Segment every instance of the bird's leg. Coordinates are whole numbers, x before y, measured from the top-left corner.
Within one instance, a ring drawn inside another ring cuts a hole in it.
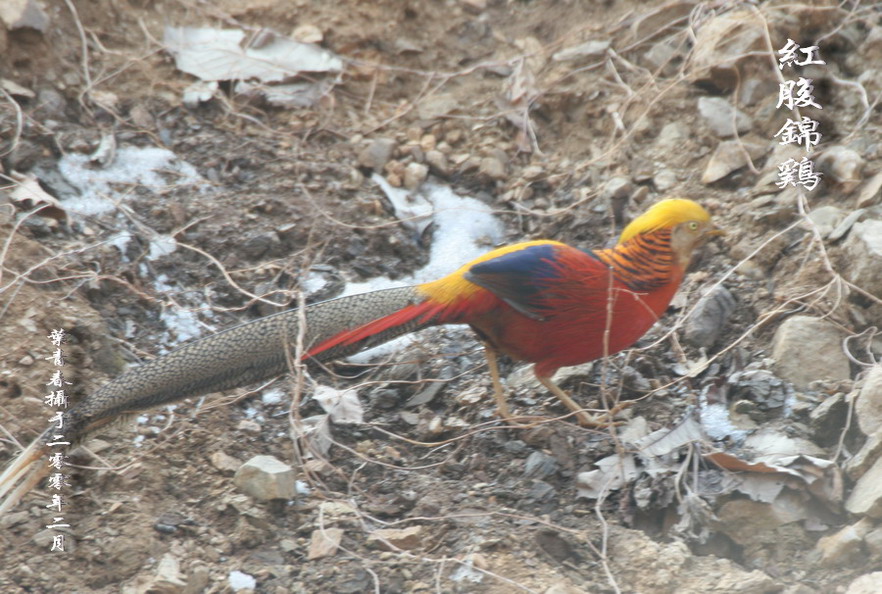
[[[611,426],[616,424],[611,418],[626,406],[618,405],[607,413],[599,417],[589,414],[562,389],[554,383],[550,377],[542,376],[537,373],[536,376],[539,381],[568,408],[575,413],[576,418],[581,426],[588,427],[602,428]]]
[[[504,390],[501,383],[497,360],[497,352],[490,344],[485,342],[484,345],[484,351],[489,371],[493,385],[495,399],[499,416],[507,421],[512,418],[508,407]]]

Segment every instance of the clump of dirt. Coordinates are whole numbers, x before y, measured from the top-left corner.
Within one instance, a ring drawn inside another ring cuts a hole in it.
[[[769,372],[773,331],[780,319],[797,308],[830,318],[852,333],[868,325],[873,295],[852,300],[818,287],[835,286],[826,258],[799,222],[797,195],[765,190],[778,164],[770,146],[782,118],[772,107],[777,80],[764,39],[755,48],[742,26],[762,14],[778,48],[788,37],[819,40],[828,67],[849,81],[870,67],[873,52],[860,42],[879,16],[826,4],[791,6],[788,19],[770,3],[748,9],[701,2],[633,2],[579,3],[466,0],[445,3],[230,1],[196,5],[183,1],[46,1],[45,27],[0,25],[3,99],[0,103],[0,163],[10,191],[0,198],[0,346],[0,464],[11,458],[46,425],[45,388],[52,329],[65,328],[68,390],[76,401],[132,363],[164,352],[192,333],[207,333],[296,304],[300,290],[311,301],[333,297],[345,282],[404,277],[426,264],[433,234],[403,223],[371,175],[379,174],[396,186],[420,184],[426,175],[492,207],[512,241],[546,237],[589,248],[607,244],[630,218],[659,196],[684,194],[704,203],[730,235],[705,247],[667,316],[629,353],[571,371],[562,384],[592,406],[601,406],[599,395],[634,401],[624,417],[644,432],[677,427],[703,405],[738,402],[745,435],[767,423],[791,437],[820,442],[811,454],[835,458],[842,445],[858,450],[863,438],[843,423],[823,439],[809,428],[809,410],[827,396],[850,392],[852,378],[800,390],[795,412],[792,393]],[[435,328],[379,364],[338,364],[319,380],[339,388],[356,386],[366,410],[366,423],[331,427],[332,446],[314,453],[292,438],[288,399],[240,390],[149,413],[136,426],[115,428],[71,459],[67,551],[50,554],[46,490],[30,494],[0,522],[5,553],[0,579],[3,591],[183,592],[253,590],[260,592],[579,592],[620,591],[697,592],[828,591],[843,587],[880,560],[869,539],[856,546],[850,566],[841,568],[816,541],[850,523],[840,501],[809,517],[758,526],[755,539],[720,523],[737,522],[725,472],[701,457],[696,444],[669,454],[682,473],[645,473],[592,499],[580,497],[580,477],[604,457],[626,455],[620,430],[592,431],[558,419],[519,431],[497,423],[479,345],[469,332]],[[238,96],[233,82],[221,82],[204,101],[184,105],[182,97],[195,78],[178,70],[161,41],[166,24],[240,29],[256,40],[262,29],[314,38],[345,61],[344,72],[309,107],[277,107],[260,95]],[[201,187],[178,187],[169,173],[161,190],[130,186],[109,215],[77,215],[43,203],[78,193],[58,170],[65,154],[90,154],[110,136],[118,147],[164,147],[196,169]],[[880,162],[861,117],[874,112],[819,71],[817,84],[831,141],[863,143],[866,175]],[[712,182],[702,175],[721,142],[695,107],[704,96],[728,97],[751,115],[731,171]],[[256,454],[298,463],[299,495],[290,501],[257,502],[235,489],[233,470]],[[731,295],[710,323],[720,331],[707,344],[675,340],[690,306],[722,277]],[[518,413],[555,418],[565,410],[515,364],[502,362]],[[730,53],[715,56],[700,34],[710,21],[732,29]],[[843,187],[831,181],[816,194],[816,205],[834,204]],[[297,414],[303,419],[323,412],[307,392]],[[156,258],[152,251],[160,238],[173,237],[178,249]],[[27,198],[12,192],[31,175],[41,190]],[[291,396],[298,388],[285,377],[271,387]],[[745,513],[773,513],[751,499]],[[788,483],[800,497],[811,498],[803,484]],[[861,88],[873,89],[878,79],[862,77]],[[320,554],[323,537],[337,545]],[[714,446],[739,445],[724,436]],[[879,206],[872,194],[860,207]]]

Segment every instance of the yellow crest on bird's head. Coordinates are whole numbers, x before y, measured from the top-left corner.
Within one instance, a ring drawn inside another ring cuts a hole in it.
[[[647,233],[660,229],[673,227],[684,222],[691,221],[708,222],[711,218],[709,213],[700,205],[692,200],[679,198],[669,198],[652,205],[649,209],[626,226],[619,239],[619,243],[624,243],[636,235]]]

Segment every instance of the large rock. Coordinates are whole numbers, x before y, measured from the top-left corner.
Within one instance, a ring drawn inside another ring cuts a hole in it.
[[[241,491],[258,500],[265,501],[275,499],[293,499],[296,494],[295,474],[291,467],[272,456],[258,455],[250,459],[237,470],[234,479],[234,483]]]
[[[864,290],[876,296],[882,296],[882,220],[868,220],[854,224],[848,238],[843,245],[846,264],[845,274],[847,279]]]
[[[882,365],[876,365],[867,373],[855,403],[855,414],[860,429],[866,435],[872,435],[882,428]]]
[[[725,138],[734,136],[736,132],[743,135],[751,129],[753,122],[749,116],[736,108],[728,101],[721,97],[699,97],[698,102],[698,110],[713,133],[720,137]]]
[[[688,74],[694,82],[709,83],[722,90],[734,89],[739,83],[748,79],[745,63],[759,60],[758,52],[766,52],[766,22],[759,11],[744,10],[731,11],[708,19],[698,27],[694,46],[688,66]]]
[[[882,458],[876,460],[872,467],[858,479],[845,504],[846,510],[852,514],[877,518],[882,518]]]
[[[775,368],[779,376],[791,382],[799,389],[806,389],[811,382],[818,380],[842,380],[850,378],[850,369],[849,360],[842,351],[841,342],[843,337],[837,328],[825,320],[808,316],[799,315],[786,319],[776,331],[773,343],[772,356],[775,360]]]
[[[845,594],[878,594],[880,591],[880,585],[882,585],[882,572],[875,572],[863,575],[850,582]]]

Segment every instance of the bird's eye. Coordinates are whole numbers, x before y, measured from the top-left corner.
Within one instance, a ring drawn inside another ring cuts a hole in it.
[[[699,226],[698,222],[694,221],[690,221],[692,222],[689,222],[688,227],[690,230],[694,231],[698,230]]]

